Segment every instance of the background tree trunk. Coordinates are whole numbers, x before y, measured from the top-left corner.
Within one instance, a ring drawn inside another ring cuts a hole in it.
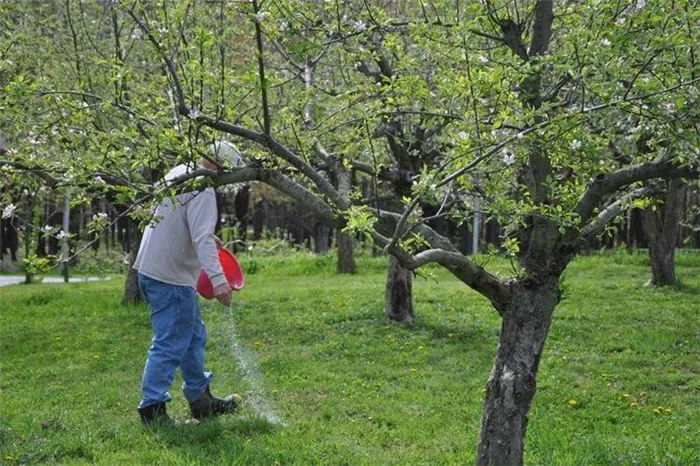
[[[385,305],[384,310],[386,317],[393,321],[412,324],[414,316],[413,311],[412,288],[413,272],[400,265],[398,260],[393,256],[389,256],[388,272],[385,290]]]
[[[528,415],[536,390],[536,377],[540,359],[551,321],[551,317],[560,297],[558,280],[554,278],[549,282],[534,288],[520,284],[513,287],[513,294],[504,312],[497,356],[487,385],[480,439],[477,455],[477,466],[503,466],[522,465],[525,438],[528,420]]]
[[[7,247],[9,249],[10,257],[11,261],[16,262],[18,261],[17,254],[19,247],[19,235],[15,227],[12,222],[8,222],[6,226],[6,234],[5,238]]]
[[[261,239],[265,222],[265,218],[264,201],[261,199],[257,199],[253,201],[253,240],[257,241]]]
[[[352,274],[356,272],[356,264],[354,256],[354,239],[350,233],[338,230],[337,237],[337,272],[344,274]],[[352,187],[352,172],[344,168],[339,161],[335,163],[338,186],[338,193],[344,200],[349,200]]]
[[[681,222],[685,208],[685,199],[686,187],[682,180],[674,179],[669,182],[663,206],[659,206],[655,209],[647,208],[642,213],[642,221],[644,230],[648,240],[649,252],[651,260],[651,276],[649,284],[653,286],[666,286],[678,284],[675,272],[675,251],[681,229]]]
[[[132,269],[139,251],[142,234],[138,228],[135,228],[132,240],[129,265],[126,275],[126,279],[122,301],[122,305],[132,305],[140,303],[142,299],[138,283],[136,271]]]
[[[249,215],[248,215],[250,199],[250,186],[247,185],[240,188],[236,194],[234,200],[234,207],[237,226],[237,238],[243,242],[247,242],[247,234],[249,222]]]
[[[100,246],[101,237],[99,232],[95,231],[88,234],[88,238],[91,243],[91,247],[94,252],[99,252]],[[91,218],[98,213],[107,210],[102,207],[103,201],[97,199],[93,199],[90,204],[89,217]]]
[[[314,228],[314,252],[317,254],[322,254],[328,251],[330,247],[330,227],[322,222],[317,222]]]
[[[5,221],[0,216],[0,262],[2,262],[4,258],[4,252],[7,247],[5,237],[6,239],[5,226]]]
[[[65,283],[69,283],[69,264],[68,260],[70,256],[70,246],[69,237],[62,238],[61,251],[61,272]],[[67,235],[70,231],[70,195],[68,189],[64,195],[64,201],[62,217],[62,229]]]

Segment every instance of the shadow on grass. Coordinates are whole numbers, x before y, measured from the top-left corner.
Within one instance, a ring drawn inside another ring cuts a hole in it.
[[[195,464],[216,464],[229,463],[234,458],[257,464],[261,462],[272,464],[271,458],[266,458],[266,454],[262,452],[250,452],[248,445],[248,439],[274,434],[280,428],[259,418],[250,418],[234,419],[220,418],[205,421],[198,425],[190,424],[183,424],[176,426],[163,426],[151,428],[148,434],[155,442],[172,451],[178,451],[187,458],[196,458]]]
[[[676,285],[673,285],[665,287],[651,287],[660,292],[666,291],[667,290],[685,294],[690,295],[700,295],[700,287],[686,284],[681,281]]]
[[[220,419],[205,420],[200,424],[181,424],[177,426],[162,426],[151,428],[152,435],[156,436],[162,441],[171,446],[179,446],[190,443],[204,443],[218,440],[224,437],[228,438],[238,436],[248,438],[275,433],[280,428],[263,419],[255,418],[249,418],[229,420],[224,418]]]
[[[457,324],[441,323],[425,320],[418,317],[411,326],[405,327],[410,330],[426,332],[429,335],[431,340],[444,340],[469,347],[491,347],[494,343],[498,341],[498,336],[500,332],[498,326],[491,327],[487,325],[471,325],[466,328],[462,325]]]

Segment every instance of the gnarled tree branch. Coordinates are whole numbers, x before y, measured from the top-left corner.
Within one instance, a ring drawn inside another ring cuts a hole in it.
[[[680,166],[672,159],[663,158],[652,162],[643,163],[622,168],[612,173],[599,175],[588,186],[584,194],[573,211],[582,218],[584,222],[590,218],[594,211],[601,203],[605,196],[611,194],[624,187],[637,182],[658,178],[668,179],[682,177],[689,177],[696,178],[700,177],[700,170]]]
[[[581,236],[585,238],[602,233],[609,222],[628,207],[629,203],[635,199],[637,199],[658,194],[661,191],[655,186],[653,187],[646,187],[635,189],[622,196],[605,208],[589,223],[581,229]]]

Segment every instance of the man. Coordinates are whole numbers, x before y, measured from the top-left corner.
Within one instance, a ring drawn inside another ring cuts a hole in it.
[[[199,419],[232,412],[240,402],[240,396],[230,395],[224,399],[213,396],[209,386],[213,375],[204,370],[205,346],[207,334],[197,302],[197,293],[194,287],[201,269],[205,270],[213,285],[215,297],[225,306],[230,306],[232,292],[218,260],[217,247],[218,238],[213,235],[218,216],[214,188],[207,188],[201,191],[187,192],[165,200],[156,208],[156,222],[145,230],[134,266],[138,273],[139,286],[149,306],[154,334],[143,373],[142,386],[142,399],[137,409],[144,425],[172,423],[166,411],[166,403],[171,399],[168,392],[174,380],[176,368],[180,368],[184,382],[182,387],[184,396],[188,400],[192,417]],[[242,166],[241,154],[226,142],[212,144],[212,159],[236,166]],[[184,166],[178,166],[165,176],[166,183],[189,170]],[[203,158],[200,162],[202,168],[216,171],[217,165]]]

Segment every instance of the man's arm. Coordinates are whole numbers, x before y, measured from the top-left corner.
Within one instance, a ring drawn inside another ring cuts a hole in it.
[[[220,264],[217,253],[216,240],[214,233],[217,217],[216,199],[213,190],[207,189],[197,194],[187,204],[186,216],[193,245],[202,266],[209,277],[214,288],[214,294],[221,303],[229,306],[231,299],[231,290]]]

